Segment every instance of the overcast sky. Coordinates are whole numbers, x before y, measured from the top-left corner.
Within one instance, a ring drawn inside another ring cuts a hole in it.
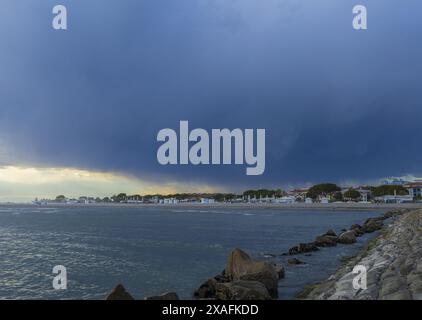
[[[142,192],[146,185],[171,185],[185,191],[191,186],[212,186],[235,190],[250,187],[293,186],[311,182],[367,182],[384,177],[408,174],[422,175],[422,75],[422,18],[422,3],[418,0],[387,0],[356,1],[343,0],[111,0],[61,1],[3,0],[0,7],[0,165],[41,170],[64,168],[127,176],[143,183],[127,189]],[[166,127],[177,129],[180,120],[188,120],[192,128],[266,128],[266,172],[261,176],[246,176],[244,166],[160,166],[156,159],[158,130]],[[68,8],[68,31],[55,31],[51,26],[52,6],[63,3]],[[352,7],[357,4],[366,4],[368,9],[368,30],[358,32],[352,28]],[[8,190],[10,179],[0,180],[0,190]],[[89,190],[93,190],[100,181],[95,180]],[[103,193],[118,189],[112,186]],[[72,189],[67,180],[66,190]]]

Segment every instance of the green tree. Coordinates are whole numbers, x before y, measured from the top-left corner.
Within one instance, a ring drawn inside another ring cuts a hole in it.
[[[360,195],[359,191],[358,191],[354,189],[351,188],[345,192],[344,197],[345,198],[351,199],[354,200],[358,200],[360,197]]]
[[[342,201],[343,199],[343,194],[339,191],[337,192],[335,192],[333,198],[334,196],[334,200],[337,201]]]
[[[314,199],[318,198],[318,196],[325,195],[323,196],[334,194],[342,189],[335,184],[331,183],[322,183],[324,184],[319,184],[315,185],[309,189],[307,193],[307,197]]]
[[[382,186],[374,187],[372,189],[372,194],[374,197],[378,197],[388,195],[395,195],[393,194],[400,195],[408,195],[408,190],[403,187],[404,186],[394,185],[380,185]]]
[[[57,195],[55,200],[59,202],[62,202],[66,200],[66,197],[63,195]]]
[[[247,190],[243,192],[243,196],[254,198],[260,198],[271,197],[275,196],[276,197],[280,197],[284,195],[285,193],[283,190],[279,189],[274,190],[268,189],[260,189],[256,190],[250,189],[252,190]]]
[[[128,200],[127,199],[127,197],[126,193],[119,193],[117,196],[115,195],[112,196],[112,200],[115,202],[119,202]]]

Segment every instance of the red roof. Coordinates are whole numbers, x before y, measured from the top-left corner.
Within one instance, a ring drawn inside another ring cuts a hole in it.
[[[409,183],[404,186],[407,188],[422,188],[422,183],[420,183],[414,182],[416,183]]]

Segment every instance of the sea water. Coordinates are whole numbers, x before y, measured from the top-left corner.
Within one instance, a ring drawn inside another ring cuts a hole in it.
[[[1,205],[0,210],[0,299],[102,299],[117,283],[122,283],[133,296],[138,299],[168,291],[176,291],[181,298],[191,299],[194,290],[204,281],[222,271],[229,253],[235,247],[241,248],[254,258],[283,263],[286,268],[286,278],[279,282],[279,295],[281,299],[290,299],[307,284],[325,279],[339,266],[341,257],[354,254],[370,236],[358,237],[358,243],[351,245],[339,245],[334,248],[325,248],[308,256],[297,256],[307,264],[292,266],[286,264],[288,257],[280,255],[298,243],[311,241],[318,235],[332,228],[337,232],[381,213],[369,211],[296,210],[268,208],[134,206],[130,207],[120,206],[11,206]],[[67,290],[55,290],[52,285],[54,275],[51,271],[56,264],[67,267]]]

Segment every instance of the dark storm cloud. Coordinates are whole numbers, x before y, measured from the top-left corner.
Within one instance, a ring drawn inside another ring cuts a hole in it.
[[[422,47],[421,43],[422,23],[417,12],[422,9],[420,1],[367,1],[369,17],[368,30],[359,32],[352,29],[352,11],[355,1],[220,0],[196,1],[147,0],[143,1],[60,1],[68,7],[69,30],[62,32],[51,29],[51,9],[57,1],[2,1],[0,16],[0,147],[1,163],[47,166],[64,166],[121,172],[159,181],[164,178],[181,181],[215,183],[239,186],[290,184],[309,181],[356,179],[361,180],[408,173],[421,174],[422,153],[420,129],[422,116],[421,65]],[[189,120],[191,127],[214,128],[265,128],[267,132],[267,160],[265,175],[258,177],[247,177],[243,166],[162,167],[156,162],[156,133],[163,128],[178,128],[179,120]]]

